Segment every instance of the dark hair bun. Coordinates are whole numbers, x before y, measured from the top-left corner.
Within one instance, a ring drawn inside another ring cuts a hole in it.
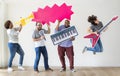
[[[9,20],[7,20],[4,25],[5,28],[8,29],[9,29],[9,27],[12,22]]]

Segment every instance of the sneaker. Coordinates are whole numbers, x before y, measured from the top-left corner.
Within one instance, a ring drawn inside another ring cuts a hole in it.
[[[66,69],[65,68],[61,68],[60,71],[61,72],[66,71]]]
[[[45,70],[47,71],[53,71],[53,69],[49,68],[47,69]]]
[[[13,70],[13,69],[9,67],[7,70],[9,71],[7,72],[12,72]]]
[[[83,54],[87,49],[87,47],[85,46],[82,52]]]
[[[93,52],[94,55],[96,55],[96,52]]]
[[[71,72],[77,72],[73,69],[71,69]]]
[[[22,66],[18,66],[18,69],[21,70],[25,70]]]
[[[37,70],[33,70],[37,73],[41,72],[38,70]]]

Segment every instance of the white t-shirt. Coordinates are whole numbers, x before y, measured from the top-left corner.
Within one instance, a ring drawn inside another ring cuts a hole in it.
[[[39,41],[35,41],[35,43],[34,41],[35,47],[45,46],[44,39],[43,39]]]
[[[44,36],[44,32],[46,35],[47,31],[44,29],[43,29],[39,31],[35,29],[33,33],[32,38],[35,38],[36,39],[42,36]],[[43,39],[39,41],[34,41],[35,47],[45,46],[45,39]]]
[[[8,29],[7,32],[9,40],[8,42],[13,43],[18,43],[18,39],[19,31],[18,32],[19,28],[20,27],[15,27],[17,28]]]

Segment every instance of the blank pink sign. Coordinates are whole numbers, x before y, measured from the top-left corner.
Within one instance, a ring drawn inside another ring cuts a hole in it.
[[[56,20],[60,20],[61,21],[66,18],[67,19],[71,20],[69,19],[71,19],[71,14],[72,16],[73,12],[71,9],[72,6],[68,6],[64,3],[60,6],[59,6],[56,4],[55,4],[51,7],[47,6],[43,9],[41,8],[37,8],[39,9],[35,12],[33,12],[34,17],[35,18],[31,20],[37,22],[41,22],[44,26],[44,24],[49,24],[50,22],[54,23]]]

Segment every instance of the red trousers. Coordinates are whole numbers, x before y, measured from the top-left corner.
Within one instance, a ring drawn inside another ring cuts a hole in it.
[[[65,52],[69,60],[70,65],[70,69],[74,69],[74,55],[73,46],[69,47],[64,47],[58,46],[58,52],[59,58],[61,62],[62,66],[62,68],[66,69],[65,59],[64,55],[65,57]]]

